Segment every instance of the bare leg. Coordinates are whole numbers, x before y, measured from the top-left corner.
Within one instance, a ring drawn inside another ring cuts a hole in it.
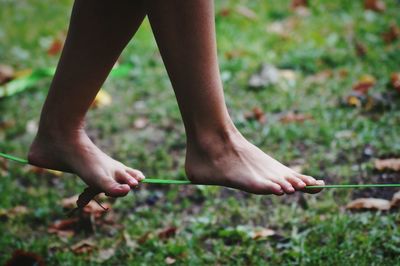
[[[127,167],[109,157],[93,144],[84,131],[84,117],[89,107],[112,67],[123,49],[137,30],[146,14],[141,0],[122,0],[114,2],[102,0],[76,0],[73,9],[67,39],[47,98],[42,111],[38,133],[30,149],[28,157],[30,163],[42,167],[76,173],[92,188],[105,192],[110,196],[122,196],[127,194],[131,188],[137,185],[139,180],[145,177],[140,171]]]
[[[165,64],[175,91],[184,122],[187,135],[187,150],[185,167],[188,176],[193,182],[203,184],[213,184],[231,187],[258,194],[275,194],[292,193],[296,190],[302,190],[306,185],[323,184],[322,180],[317,182],[314,178],[297,173],[274,159],[249,142],[238,132],[230,118],[224,100],[223,90],[218,67],[216,48],[213,0],[148,0],[148,16]]]

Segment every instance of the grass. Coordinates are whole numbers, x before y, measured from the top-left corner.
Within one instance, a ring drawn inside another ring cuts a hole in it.
[[[61,199],[80,193],[85,186],[77,177],[67,174],[57,177],[45,173],[37,174],[17,164],[9,163],[7,170],[0,170],[0,206],[3,212],[21,204],[29,208],[27,213],[13,217],[0,215],[0,264],[4,263],[17,248],[41,254],[48,265],[98,265],[100,251],[115,247],[115,254],[104,263],[110,265],[165,265],[167,256],[176,260],[175,264],[252,265],[398,265],[400,250],[399,214],[378,212],[352,213],[343,208],[354,196],[353,190],[327,190],[317,195],[257,196],[223,188],[144,185],[137,191],[112,203],[112,215],[120,226],[101,224],[94,233],[82,232],[63,239],[48,233],[47,228],[57,220],[66,218],[59,203]],[[312,1],[309,16],[302,17],[291,12],[288,1],[247,1],[225,0],[216,2],[216,24],[218,36],[218,50],[227,103],[235,124],[248,139],[278,159],[290,165],[302,164],[305,172],[334,184],[353,182],[367,183],[377,175],[372,168],[372,160],[363,159],[362,154],[367,145],[374,147],[374,158],[399,155],[400,112],[398,98],[382,111],[368,111],[340,106],[339,100],[350,92],[352,85],[364,74],[372,75],[378,80],[373,92],[384,92],[391,72],[399,71],[400,53],[399,40],[387,45],[380,36],[393,23],[400,24],[399,3],[393,0],[386,1],[387,9],[382,13],[365,11],[361,1]],[[140,169],[149,177],[184,179],[185,134],[177,104],[147,21],[121,56],[121,62],[133,63],[134,67],[127,78],[107,80],[103,87],[113,96],[113,106],[89,111],[88,130],[96,143],[115,158]],[[0,0],[0,62],[21,69],[54,66],[59,58],[46,55],[46,47],[53,38],[66,30],[72,1],[14,1]],[[0,129],[0,150],[24,157],[35,132],[28,128],[37,122],[50,80],[45,80],[29,91],[0,101],[0,124],[7,122],[13,126]],[[248,78],[265,62],[295,71],[297,79],[255,91],[247,89]],[[299,123],[282,124],[279,116],[288,111],[310,114],[314,119]],[[78,255],[70,251],[73,245],[90,236],[96,247],[92,252]],[[267,31],[268,24],[293,20],[286,36]],[[244,118],[256,105],[266,113],[267,123],[263,124]],[[258,14],[254,20],[233,12],[238,4],[246,6]],[[269,228],[275,231],[275,236],[253,240],[252,233],[261,228]],[[353,43],[356,39],[368,49],[364,57],[357,56]],[[328,70],[331,74],[320,83],[309,81],[311,76]],[[132,126],[135,120],[142,117],[149,119],[149,125],[141,130]],[[177,227],[176,235],[165,238],[158,236],[161,229]],[[129,235],[135,245],[128,245],[123,236]],[[231,10],[228,16],[221,16],[227,8]]]

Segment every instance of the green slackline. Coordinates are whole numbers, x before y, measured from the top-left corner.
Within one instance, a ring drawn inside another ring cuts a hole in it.
[[[34,70],[29,74],[15,79],[1,86],[0,87],[0,98],[7,97],[11,96],[24,91],[31,88],[41,80],[48,77],[52,77],[55,72],[55,68],[48,67],[50,68],[45,68]],[[132,68],[132,64],[125,64],[116,66],[111,70],[110,75],[112,77],[122,77],[127,76]]]
[[[309,189],[315,189],[322,188],[320,189],[333,188],[349,189],[352,188],[369,188],[392,187],[400,187],[400,183],[398,184],[352,184],[330,185],[325,185],[307,186],[304,188]],[[140,182],[143,182],[141,183],[158,184],[183,185],[196,185],[187,180],[178,180],[160,179],[146,178]],[[16,157],[8,154],[2,153],[0,151],[0,157],[1,157],[20,163],[25,164],[29,164],[28,160]]]

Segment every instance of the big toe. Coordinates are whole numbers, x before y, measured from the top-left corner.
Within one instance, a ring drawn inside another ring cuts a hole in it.
[[[107,196],[114,197],[122,197],[128,194],[131,189],[129,185],[127,184],[120,184],[114,181],[113,182],[109,182],[104,189],[104,191]]]
[[[322,188],[317,188],[307,189],[307,187],[304,191],[308,193],[314,194],[316,193],[320,193],[318,192],[322,191]],[[315,186],[324,186],[325,184],[323,180],[316,180]]]

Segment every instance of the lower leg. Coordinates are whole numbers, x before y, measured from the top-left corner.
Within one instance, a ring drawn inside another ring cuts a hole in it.
[[[30,163],[38,166],[76,173],[89,185],[112,196],[121,196],[129,192],[130,188],[138,184],[137,180],[143,178],[143,174],[139,171],[127,167],[107,156],[91,142],[84,130],[84,118],[87,111],[97,93],[121,52],[140,25],[146,13],[141,1],[122,0],[115,3],[103,0],[76,0],[72,12],[69,30],[63,51],[45,103],[42,111],[38,133],[31,147],[28,158]]]
[[[148,4],[148,16],[177,98],[187,134],[187,142],[186,169],[188,176],[193,182],[207,184],[214,184],[232,187],[254,193],[263,194],[273,193],[275,194],[290,193],[303,188],[307,185],[313,185],[317,183],[314,178],[297,173],[275,160],[250,143],[238,132],[229,116],[224,100],[222,84],[219,73],[216,49],[213,0],[173,0],[169,1],[159,0],[150,0]]]

